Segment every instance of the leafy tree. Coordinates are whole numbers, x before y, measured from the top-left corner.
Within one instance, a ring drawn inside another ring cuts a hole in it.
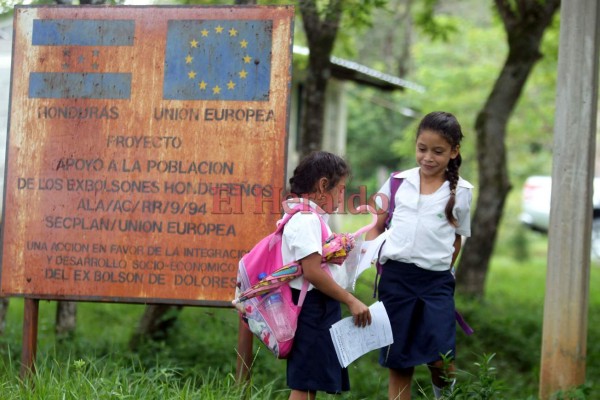
[[[348,154],[353,170],[352,183],[368,184],[369,188],[381,183],[374,175],[377,170],[395,170],[409,168],[415,164],[414,151],[416,125],[422,114],[434,110],[447,110],[457,115],[467,137],[461,149],[463,153],[463,165],[460,172],[470,180],[471,170],[475,170],[475,160],[472,148],[473,136],[470,132],[469,124],[474,118],[474,112],[485,97],[484,89],[492,84],[492,76],[501,60],[503,44],[497,37],[503,33],[490,21],[489,7],[480,1],[445,1],[446,9],[437,10],[434,23],[428,23],[428,29],[409,21],[424,21],[422,15],[432,15],[427,9],[431,4],[413,1],[411,12],[414,16],[403,18],[404,23],[412,24],[410,51],[410,60],[401,60],[405,51],[400,48],[388,49],[395,52],[395,61],[386,64],[383,70],[389,73],[402,69],[408,73],[405,78],[425,87],[425,93],[420,93],[410,89],[388,93],[352,86],[349,92]],[[382,67],[375,62],[383,57],[378,55],[387,49],[379,44],[386,35],[379,31],[400,33],[396,27],[390,27],[390,18],[395,22],[399,16],[387,9],[376,9],[374,18],[378,25],[368,30],[357,43],[361,57],[368,55],[372,67]],[[395,0],[396,7],[405,7],[406,0]],[[432,34],[443,30],[447,30],[446,34]],[[466,17],[465,10],[473,14]],[[378,178],[387,177],[386,173]]]
[[[355,57],[363,63],[368,63],[371,67],[396,76],[404,77],[409,73],[411,66],[411,57],[410,50],[413,42],[415,25],[413,16],[418,8],[413,6],[416,0],[389,0],[385,5],[374,10],[372,18],[373,24],[368,25],[368,29],[362,34],[352,36],[352,46],[347,46],[348,57]],[[340,46],[336,45],[336,52]],[[344,36],[342,31],[341,36]]]
[[[349,182],[347,193],[356,193],[356,187],[366,186],[368,195],[373,193],[378,189],[382,179],[387,176],[387,172],[398,170],[400,165],[407,165],[414,159],[414,155],[404,153],[399,155],[397,150],[390,144],[403,139],[407,127],[412,121],[412,117],[409,113],[414,111],[409,109],[410,103],[405,94],[387,93],[353,84],[349,85],[347,104],[348,108],[347,151],[352,170],[352,178]]]
[[[472,225],[472,237],[465,245],[457,275],[457,284],[462,293],[478,297],[483,296],[486,276],[498,231],[498,226],[501,218],[507,195],[511,187],[508,175],[505,137],[508,121],[520,97],[526,82],[536,62],[541,58],[540,47],[543,35],[560,5],[560,0],[525,0],[521,1],[495,0],[496,7],[505,28],[509,50],[507,58],[488,98],[478,115],[476,121],[479,192]]]
[[[303,93],[302,106],[300,142],[300,152],[302,156],[321,148],[323,135],[325,97],[328,81],[331,75],[330,59],[344,12],[349,13],[348,18],[354,24],[360,26],[369,22],[369,16],[374,7],[383,5],[382,0],[332,0],[325,2],[319,2],[315,0],[299,0],[299,7],[301,12],[303,25],[309,49],[309,60]]]
[[[303,113],[301,117],[302,121],[300,140],[301,156],[306,155],[314,150],[320,149],[323,135],[325,94],[329,77],[331,73],[330,58],[342,15],[342,6],[343,0],[330,0],[323,9],[318,9],[316,0],[300,0],[299,4],[302,15],[302,20],[308,43],[310,53],[308,67],[303,94]]]
[[[389,123],[390,113],[383,117],[382,108],[399,109],[403,106],[422,113],[437,110],[447,110],[457,115],[466,137],[461,148],[463,155],[462,176],[476,184],[475,199],[479,192],[477,156],[474,148],[477,140],[473,125],[481,106],[486,100],[488,90],[495,85],[494,77],[498,75],[509,50],[503,23],[491,4],[478,1],[445,1],[439,3],[433,18],[444,26],[454,27],[445,39],[432,37],[417,25],[412,33],[410,70],[406,78],[425,86],[426,90],[423,94],[408,90],[394,95],[366,93],[364,89],[353,87],[349,95],[348,156],[353,167],[353,185],[359,178],[374,186],[374,172],[383,165],[389,170],[409,168],[414,165],[414,144],[418,114],[411,124]],[[548,173],[551,164],[552,126],[553,122],[558,34],[558,18],[554,18],[553,24],[546,29],[540,48],[545,57],[538,58],[523,88],[506,127],[507,157],[506,167],[512,182],[520,184],[528,174]],[[518,227],[518,206],[515,201],[520,193],[515,193],[503,209],[507,216],[503,223],[502,236],[511,235]],[[375,44],[369,48],[372,59],[377,59],[375,49],[380,40],[373,40],[379,34],[370,29],[362,36]],[[386,29],[385,19],[378,17],[387,11],[376,10],[377,28]],[[414,2],[413,13],[421,12],[422,3]],[[388,146],[373,154],[382,142]],[[480,278],[482,286],[485,278]],[[472,234],[479,235],[476,229]],[[384,100],[388,105],[382,106]]]

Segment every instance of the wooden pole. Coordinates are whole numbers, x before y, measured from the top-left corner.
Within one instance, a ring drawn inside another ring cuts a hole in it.
[[[24,303],[23,337],[20,376],[24,380],[35,372],[35,361],[37,350],[38,317],[39,315],[39,299],[25,298]]]
[[[548,257],[542,343],[539,394],[541,399],[547,399],[558,390],[565,390],[583,384],[585,380],[586,346],[588,325],[587,320],[589,295],[590,251],[596,123],[598,76],[598,57],[600,6],[596,0],[563,1],[561,7],[560,37],[554,136],[554,161],[553,165]]]
[[[252,358],[253,334],[240,318],[238,333],[238,349],[236,371],[236,379],[238,383],[243,384],[249,381],[251,372]]]

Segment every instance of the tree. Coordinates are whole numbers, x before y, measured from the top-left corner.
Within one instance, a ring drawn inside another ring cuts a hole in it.
[[[77,303],[73,301],[58,301],[57,306],[55,322],[55,333],[58,340],[63,341],[70,339],[75,335],[77,316]]]
[[[166,339],[174,326],[183,307],[180,305],[156,304],[147,305],[135,331],[132,336],[129,342],[129,347],[133,350],[138,350],[145,341],[160,341]]]
[[[506,32],[509,49],[507,58],[490,94],[476,119],[477,148],[479,191],[472,224],[472,237],[466,242],[457,274],[457,285],[461,293],[477,297],[483,297],[486,276],[506,198],[511,188],[507,170],[505,141],[507,124],[532,70],[537,61],[542,57],[540,46],[543,35],[560,5],[560,0],[523,0],[519,1],[495,0],[495,4]]]
[[[320,148],[323,135],[325,97],[328,80],[331,74],[330,58],[342,15],[342,0],[331,0],[322,11],[317,10],[317,0],[300,0],[299,4],[310,53],[308,68],[303,95],[301,137],[301,157],[306,155],[312,151]]]
[[[307,72],[303,90],[301,123],[300,132],[300,157],[306,155],[312,151],[321,148],[323,135],[326,88],[331,74],[330,58],[344,17],[346,17],[351,31],[370,24],[370,17],[374,9],[383,5],[386,0],[368,0],[364,1],[346,0],[331,0],[324,2],[313,0],[299,0],[299,6],[301,13],[304,31],[308,44],[309,52]]]

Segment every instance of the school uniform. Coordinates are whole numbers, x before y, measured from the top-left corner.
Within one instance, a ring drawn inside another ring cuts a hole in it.
[[[291,389],[305,391],[322,391],[330,393],[337,393],[349,390],[349,379],[347,369],[341,367],[337,357],[329,331],[330,326],[341,319],[341,304],[310,285],[300,314],[292,350],[287,360],[287,384]],[[323,237],[319,217],[313,213],[298,212],[289,220],[283,230],[282,243],[282,256],[284,264],[301,259],[316,252],[322,255]],[[344,281],[347,277],[342,266],[327,264],[332,277],[338,284],[344,285]],[[302,276],[290,281],[293,298],[296,304],[304,281]],[[329,216],[313,202],[309,201],[310,206],[318,211],[326,226]],[[332,234],[331,229],[327,226],[327,235]],[[296,205],[288,203],[292,207]]]
[[[383,302],[390,317],[394,341],[391,345],[380,350],[380,365],[395,369],[403,369],[440,360],[443,355],[455,357],[455,335],[454,278],[451,272],[455,234],[470,237],[470,208],[473,185],[459,177],[456,190],[456,200],[453,213],[458,222],[457,228],[450,224],[445,215],[445,208],[450,194],[449,185],[447,181],[433,194],[421,196],[419,167],[395,174],[390,179],[403,179],[395,197],[395,208],[388,236],[380,251],[379,260],[383,267],[378,289],[379,299]],[[379,191],[381,198],[390,198],[389,178]]]

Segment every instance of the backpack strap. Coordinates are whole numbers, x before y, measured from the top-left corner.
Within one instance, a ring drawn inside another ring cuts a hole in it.
[[[379,279],[380,278],[382,271],[382,265],[379,261],[379,259],[381,255],[381,250],[386,241],[385,239],[381,244],[379,249],[378,251],[378,255],[375,263],[376,269],[376,273],[374,283],[374,287],[373,298],[377,298]]]
[[[290,209],[289,212],[285,212],[281,220],[278,221],[277,226],[276,233],[282,232],[285,225],[297,212],[313,212],[318,215],[315,210],[310,207],[310,205],[300,202],[297,206]]]
[[[468,336],[472,335],[474,333],[474,329],[470,326],[459,312],[455,309],[455,319],[465,334]]]
[[[391,172],[389,180],[390,180],[390,198],[387,216],[385,223],[385,229],[388,229],[391,223],[392,218],[395,207],[395,196],[398,190],[404,179],[405,178],[396,178],[393,176],[401,171]]]
[[[303,304],[308,291],[309,283],[306,279],[303,279],[303,283],[298,300],[298,307],[302,307]],[[321,225],[322,244],[325,244],[329,236],[328,232],[327,227],[321,215],[315,212],[318,217]],[[332,277],[331,271],[327,267],[327,263],[321,263],[321,267]]]
[[[303,203],[299,203],[299,206],[293,207],[290,211],[286,213],[278,223],[276,231],[277,234],[281,234],[286,223],[298,212],[310,212],[316,215],[319,219],[321,226],[322,241],[324,244],[329,235],[328,232],[327,227],[321,215],[314,209],[307,204]]]
[[[286,223],[291,219],[293,215],[300,211],[307,212],[311,212],[317,216],[320,222],[321,230],[322,244],[325,244],[329,236],[327,226],[324,221],[321,215],[315,210],[305,203],[299,203],[299,205],[291,209],[290,212],[286,212],[282,219],[278,222],[278,226],[276,232],[274,236],[281,240],[282,231]],[[299,297],[297,306],[302,307],[304,301],[308,290],[309,282],[304,278],[303,283]],[[324,268],[327,273],[331,276],[331,272],[328,268]]]
[[[391,172],[389,180],[390,184],[390,197],[386,220],[385,221],[385,230],[389,229],[392,219],[395,208],[395,197],[398,190],[400,186],[403,182],[405,178],[395,178],[394,176],[401,171]],[[381,254],[381,250],[386,242],[384,240],[379,249],[378,255],[376,263],[376,273],[375,277],[374,286],[373,298],[376,298],[378,290],[378,286],[379,278],[381,274],[382,270],[382,266],[379,260]]]
[[[272,235],[272,239],[269,243],[269,250],[277,243],[281,240],[282,234],[284,227],[289,220],[298,212],[312,212],[319,215],[316,211],[311,208],[308,204],[304,203],[299,203],[299,205],[290,209],[289,212],[284,213],[283,217],[277,222],[277,227],[275,231]],[[327,233],[324,234],[327,235]]]

